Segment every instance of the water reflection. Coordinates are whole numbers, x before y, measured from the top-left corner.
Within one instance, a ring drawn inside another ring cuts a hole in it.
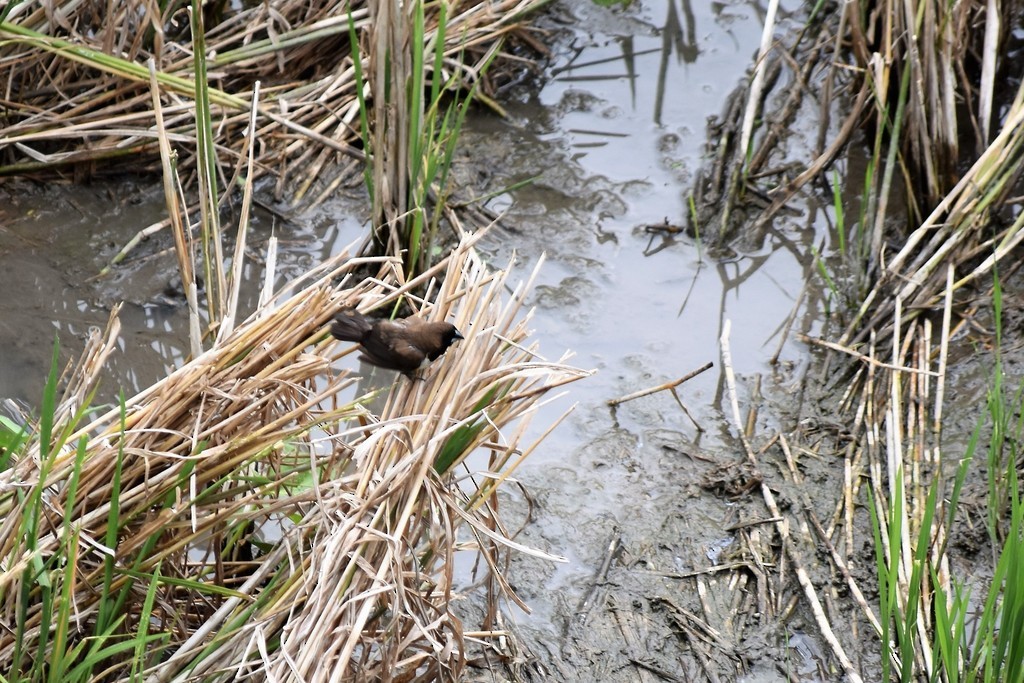
[[[538,308],[532,324],[547,356],[569,347],[577,351],[576,365],[600,368],[596,376],[572,388],[579,410],[526,463],[520,475],[541,510],[521,540],[572,557],[570,565],[551,567],[522,558],[515,579],[536,612],[521,619],[539,634],[536,643],[555,642],[552,659],[587,664],[587,647],[598,653],[607,644],[589,640],[595,631],[574,625],[606,558],[609,539],[621,541],[632,557],[616,561],[619,592],[642,591],[642,581],[630,567],[662,562],[670,555],[675,569],[705,567],[708,553],[728,537],[729,506],[700,496],[696,490],[709,461],[727,458],[733,433],[725,402],[718,339],[730,319],[732,358],[744,391],[759,392],[757,377],[786,382],[806,367],[806,351],[788,332],[818,330],[825,306],[814,254],[828,234],[827,214],[808,204],[745,242],[712,252],[697,234],[684,231],[695,172],[715,150],[706,149],[705,125],[743,78],[760,37],[759,10],[738,3],[701,6],[667,0],[624,11],[598,8],[588,3],[571,7],[579,27],[562,49],[551,80],[539,94],[521,94],[510,125],[473,121],[466,143],[484,157],[506,160],[491,172],[489,191],[533,175],[539,179],[494,208],[507,209],[508,233],[496,233],[485,245],[494,263],[503,263],[514,251],[527,267],[543,252],[549,257],[532,302]],[[605,401],[681,377],[711,360],[717,366],[677,389],[684,411],[669,392],[661,392],[609,409]],[[708,431],[700,433],[685,412]]]
[[[166,215],[160,185],[122,179],[98,185],[57,187],[47,191],[20,182],[0,186],[0,206],[4,207],[5,222],[0,228],[0,290],[7,295],[0,300],[0,398],[9,397],[37,406],[49,367],[55,336],[60,338],[62,366],[76,360],[91,327],[105,327],[112,306],[123,301],[121,313],[122,332],[117,351],[110,357],[97,400],[114,401],[122,388],[129,396],[166,375],[188,359],[187,312],[177,279],[177,267],[169,232],[150,229]],[[287,226],[287,236],[279,240],[277,274],[279,283],[291,280],[361,234],[362,191],[340,195]],[[239,304],[243,316],[254,309],[264,272],[265,248],[271,234],[281,230],[281,220],[271,211],[254,212],[244,270],[246,284]],[[113,258],[127,245],[137,242],[124,260],[112,265]]]

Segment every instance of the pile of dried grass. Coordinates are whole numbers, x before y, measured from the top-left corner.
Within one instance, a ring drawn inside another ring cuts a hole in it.
[[[779,215],[789,213],[795,196],[835,182],[825,175],[851,144],[867,143],[866,176],[846,179],[846,186],[864,182],[863,197],[871,258],[881,253],[894,212],[912,228],[956,186],[967,154],[980,153],[999,132],[999,109],[1010,102],[996,87],[1002,69],[1012,66],[1009,27],[1014,25],[1020,4],[973,1],[951,3],[934,0],[855,0],[830,6],[807,5],[807,23],[800,32],[789,31],[793,19],[772,0],[767,5],[765,29],[749,83],[737,90],[720,122],[708,136],[711,161],[701,172],[694,189],[693,225],[707,241],[721,244],[740,238],[754,244]],[[815,115],[817,119],[817,137],[804,133]],[[814,148],[809,158],[798,154],[809,144]],[[788,33],[778,36],[776,18]]]
[[[188,14],[181,3],[155,3],[136,0],[120,3],[77,2],[60,5],[32,0],[0,8],[0,81],[3,85],[4,130],[0,135],[0,174],[48,172],[70,166],[85,172],[100,161],[131,156],[133,172],[147,160],[158,173],[155,121],[151,101],[147,60],[155,61],[160,88],[170,100],[165,109],[166,126],[184,149],[195,150],[193,60]],[[303,190],[346,156],[361,160],[363,152],[353,147],[359,137],[357,86],[349,37],[350,17],[363,48],[358,52],[365,63],[374,3],[351,3],[335,0],[252,2],[228,11],[223,2],[203,3],[210,91],[217,148],[223,173],[228,176],[239,163],[254,82],[262,82],[257,176],[276,172],[280,189],[292,181]],[[537,0],[502,0],[498,3],[456,2],[449,6],[445,38],[446,78],[456,74],[470,84],[480,79],[481,68],[508,37],[519,35],[534,45],[518,23],[522,16],[542,3]],[[438,4],[426,7],[425,27],[427,52],[437,39]],[[180,168],[195,168],[194,151],[181,157]],[[350,164],[334,173],[338,182],[355,168]],[[288,169],[301,170],[294,178]]]
[[[67,646],[80,645],[100,629],[92,650],[134,637],[146,650],[110,655],[111,676],[144,669],[152,681],[189,675],[215,681],[248,674],[275,680],[454,680],[466,662],[467,632],[452,605],[456,547],[478,552],[490,569],[486,583],[498,593],[515,599],[497,567],[500,549],[514,546],[498,517],[496,489],[535,446],[522,443],[527,424],[548,391],[587,374],[560,363],[542,361],[529,346],[521,309],[528,282],[505,299],[507,273],[490,271],[475,254],[470,237],[444,262],[407,283],[395,258],[337,258],[294,284],[202,355],[127,402],[124,418],[117,408],[72,431],[73,417],[87,399],[105,357],[114,349],[117,325],[95,337],[60,406],[52,435],[0,475],[0,590],[8,624],[22,623],[32,642],[19,642],[11,629],[0,630],[0,669],[17,672],[27,656],[42,657],[51,616],[41,595],[64,595],[74,625]],[[340,402],[337,393],[355,382],[348,371],[334,369],[333,360],[354,350],[331,340],[324,325],[341,306],[356,305],[365,310],[394,304],[401,296],[428,318],[452,320],[467,337],[427,370],[425,382],[397,378],[379,415],[370,413],[363,398]],[[490,456],[485,472],[459,477],[466,457],[481,448]],[[356,269],[376,265],[379,275],[345,288]],[[417,298],[413,292],[430,290],[441,272],[446,276],[436,295]],[[69,558],[62,568],[48,565],[57,556]]]

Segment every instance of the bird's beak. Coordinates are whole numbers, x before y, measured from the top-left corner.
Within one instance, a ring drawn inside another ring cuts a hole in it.
[[[454,339],[460,340],[465,339],[465,338],[456,328]]]

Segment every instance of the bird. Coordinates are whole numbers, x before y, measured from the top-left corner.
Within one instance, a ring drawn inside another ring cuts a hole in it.
[[[456,341],[465,338],[453,324],[446,322],[433,322],[414,317],[409,317],[393,320],[369,318],[351,309],[346,309],[335,315],[330,329],[332,336],[339,340],[359,343],[362,351],[360,359],[375,366],[400,372],[409,376],[438,358]]]

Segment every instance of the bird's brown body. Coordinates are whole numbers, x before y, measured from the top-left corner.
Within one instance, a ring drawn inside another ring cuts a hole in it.
[[[399,371],[408,375],[425,366],[442,355],[455,341],[464,338],[453,324],[445,322],[430,322],[414,317],[392,320],[368,318],[353,310],[345,310],[336,315],[331,326],[331,334],[339,340],[357,342],[362,348],[361,360],[376,366]]]

